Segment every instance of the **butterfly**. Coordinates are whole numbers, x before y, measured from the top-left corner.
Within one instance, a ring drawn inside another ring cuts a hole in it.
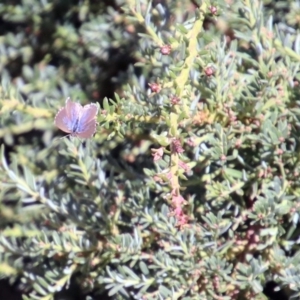
[[[93,103],[85,105],[84,108],[80,103],[72,102],[70,98],[66,99],[65,107],[61,108],[56,115],[54,120],[54,124],[60,129],[65,132],[74,137],[78,137],[80,138],[87,139],[92,137],[96,131],[97,122],[96,121],[96,117],[98,113],[98,109],[97,105]]]

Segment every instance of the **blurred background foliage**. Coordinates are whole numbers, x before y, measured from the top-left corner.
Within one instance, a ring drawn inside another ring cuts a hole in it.
[[[0,89],[0,140],[2,148],[0,204],[0,273],[14,288],[0,291],[0,299],[18,298],[20,293],[34,299],[103,299],[109,290],[115,299],[130,298],[133,293],[128,286],[134,285],[133,280],[147,290],[147,284],[137,281],[142,273],[145,277],[150,273],[163,277],[166,269],[175,272],[182,264],[181,260],[172,263],[161,248],[169,248],[159,238],[173,236],[176,220],[169,220],[169,212],[160,201],[159,194],[167,190],[149,182],[150,189],[145,185],[146,177],[153,177],[155,168],[152,159],[150,147],[164,142],[148,133],[155,131],[159,134],[169,126],[155,119],[163,110],[169,114],[163,102],[175,88],[161,94],[166,98],[156,98],[147,84],[161,80],[165,84],[164,74],[169,75],[168,65],[174,62],[158,53],[160,38],[176,45],[176,38],[171,36],[175,28],[184,32],[190,29],[189,20],[201,2],[196,0],[162,0],[146,1],[121,0],[87,1],[3,0],[0,4],[0,70],[2,81]],[[101,108],[98,131],[94,140],[83,143],[77,140],[59,139],[63,134],[54,128],[53,118],[68,96],[81,103],[98,102]],[[204,19],[203,46],[213,37],[222,40],[224,36],[228,44],[237,40],[238,50],[256,59],[255,47],[251,47],[236,32],[240,27],[236,6],[251,5],[248,1],[220,1],[212,1],[222,16],[220,23],[209,13]],[[276,1],[264,0],[265,21],[272,15],[270,25],[279,28],[279,37],[288,36],[285,47],[297,45],[296,34],[299,28],[300,10],[298,1]],[[206,191],[195,174],[185,194],[201,198]],[[261,279],[263,283],[269,280],[265,294],[274,299],[288,299],[285,293],[274,291],[273,276]],[[210,208],[205,204],[195,212],[195,218],[204,213],[211,227],[221,222],[222,217],[209,215]],[[176,244],[187,243],[193,244],[195,238],[192,231],[183,233],[172,241]],[[244,271],[243,283],[253,271],[258,278],[262,274],[261,264],[256,263]],[[157,290],[163,295],[171,295],[169,290],[157,283],[149,293],[149,299],[157,297]],[[130,10],[138,3],[146,17],[144,25]],[[215,257],[206,263],[210,269],[222,267],[227,276],[228,269]],[[214,112],[208,118],[205,113],[198,118],[208,119],[204,126],[201,121],[196,135],[200,137],[202,128],[217,118]],[[180,70],[180,61],[185,59],[185,49],[179,49],[173,71]],[[160,33],[156,44],[149,41],[149,28]],[[149,272],[145,262],[154,260],[160,266]],[[130,118],[130,114],[142,117],[139,121],[123,126]],[[291,76],[296,80],[298,75],[297,66],[291,63]],[[196,155],[192,147],[186,149],[186,156],[192,158]],[[181,275],[192,288],[196,283],[188,280],[191,274]],[[245,60],[239,68],[245,69],[254,62]],[[283,125],[275,130],[288,135],[288,129]],[[162,232],[146,228],[154,222]],[[205,99],[209,92],[196,84]],[[293,89],[291,98],[297,99],[299,93]],[[199,70],[195,67],[190,73],[199,76]],[[260,89],[261,81],[255,86],[252,81],[253,89]],[[243,116],[243,107],[237,107],[238,113]],[[212,163],[212,169],[216,170],[221,165]],[[235,254],[233,249],[228,255],[230,260]],[[142,270],[138,276],[131,270]],[[211,243],[205,236],[203,243]],[[105,97],[116,101],[109,103]],[[123,267],[130,261],[129,268]],[[267,124],[264,129],[269,134]],[[144,168],[152,169],[145,173]],[[152,257],[152,251],[158,254]],[[280,60],[279,53],[275,59]]]

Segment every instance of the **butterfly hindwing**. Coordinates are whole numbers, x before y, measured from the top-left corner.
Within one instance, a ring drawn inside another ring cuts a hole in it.
[[[92,120],[88,123],[85,126],[83,131],[79,132],[78,132],[76,136],[80,138],[91,138],[94,134],[96,131],[96,126],[97,124],[95,119],[93,120]]]

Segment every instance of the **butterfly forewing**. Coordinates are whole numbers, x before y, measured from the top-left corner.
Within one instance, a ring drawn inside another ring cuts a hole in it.
[[[80,117],[78,126],[77,131],[77,136],[80,137],[84,138],[88,138],[92,137],[96,130],[96,117],[98,112],[98,108],[94,103],[84,106],[83,111]]]
[[[54,122],[57,127],[63,131],[67,133],[71,133],[72,128],[69,127],[69,123],[66,108],[64,107],[65,108],[61,108],[57,114],[56,114]]]
[[[85,105],[83,108],[83,110],[80,119],[80,123],[84,123],[88,122],[96,117],[98,113],[98,108],[96,104],[92,103],[91,104]]]

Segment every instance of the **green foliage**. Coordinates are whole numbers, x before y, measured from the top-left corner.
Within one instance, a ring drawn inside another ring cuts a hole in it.
[[[75,281],[87,300],[107,295],[115,299],[267,299],[263,291],[266,282],[275,281],[289,295],[299,298],[299,212],[300,182],[299,129],[300,123],[299,78],[300,44],[294,1],[191,1],[157,1],[133,0],[79,4],[75,1],[48,2],[32,0],[17,5],[0,3],[0,11],[6,31],[0,33],[0,68],[3,75],[0,96],[0,133],[1,145],[0,182],[0,276],[14,281],[21,280],[24,299],[53,299]],[[99,125],[94,139],[83,141],[71,137],[60,139],[53,124],[54,116],[68,96],[83,103],[99,101],[101,108],[98,118]],[[284,17],[280,11],[280,5],[288,11]]]

